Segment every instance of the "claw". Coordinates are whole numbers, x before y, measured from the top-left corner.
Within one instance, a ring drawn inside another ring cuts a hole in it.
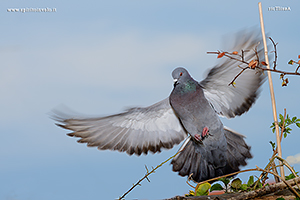
[[[202,143],[203,140],[207,137],[208,137],[209,134],[210,136],[208,127],[204,127],[201,135],[199,134],[195,134],[194,137],[198,142]]]
[[[202,138],[200,134],[195,134],[194,137],[197,141],[201,142],[202,140]]]
[[[204,138],[208,136],[209,135],[209,131],[208,127],[204,127],[202,133],[202,138]]]

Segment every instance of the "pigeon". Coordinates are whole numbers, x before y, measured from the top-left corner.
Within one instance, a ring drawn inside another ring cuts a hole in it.
[[[162,149],[170,149],[184,141],[178,153],[171,162],[173,171],[177,172],[181,176],[191,176],[194,181],[198,182],[234,172],[239,170],[240,166],[245,166],[247,159],[252,158],[250,147],[246,144],[244,136],[222,124],[220,117],[233,118],[247,112],[259,96],[261,86],[264,82],[266,77],[261,70],[255,69],[245,70],[235,81],[235,85],[228,85],[241,70],[239,66],[243,64],[235,59],[224,59],[210,70],[205,79],[199,82],[193,79],[187,70],[182,67],[177,67],[171,74],[175,82],[170,96],[148,107],[135,107],[118,114],[102,117],[72,117],[56,110],[53,117],[57,121],[56,125],[71,131],[68,136],[80,138],[78,143],[86,143],[88,147],[96,147],[100,150],[115,150],[133,155],[161,152]],[[233,51],[245,50],[244,60],[249,61],[263,55],[263,51],[259,44],[258,34],[251,32],[242,32],[236,35],[236,41],[232,49]],[[231,55],[240,60],[238,55]]]

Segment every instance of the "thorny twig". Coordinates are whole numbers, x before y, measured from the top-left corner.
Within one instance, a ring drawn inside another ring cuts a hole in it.
[[[140,185],[141,182],[145,179],[147,179],[150,183],[150,180],[148,178],[149,175],[153,173],[160,167],[167,162],[175,157],[185,149],[183,149],[177,152],[177,153],[161,163],[161,164],[158,165],[149,172],[147,167],[145,166],[147,172],[144,176],[143,178],[142,178],[136,183],[126,192],[120,197],[119,196],[119,200],[125,199],[123,198],[130,192],[137,186]]]

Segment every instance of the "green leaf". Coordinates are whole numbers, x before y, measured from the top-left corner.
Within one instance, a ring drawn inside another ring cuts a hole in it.
[[[223,178],[220,178],[219,181],[223,182],[226,187],[227,187],[227,186],[231,179],[229,178],[225,178],[227,177]]]
[[[252,186],[254,183],[254,176],[250,176],[248,181],[247,184],[248,187]],[[275,142],[274,144],[271,140],[270,142],[272,146],[274,150],[275,147]]]
[[[246,191],[248,188],[247,184],[241,184],[243,185],[239,188],[243,191]]]
[[[284,138],[288,137],[287,136],[287,133],[284,133]]]
[[[242,185],[242,181],[238,178],[237,178],[233,180],[231,184],[231,187],[236,190],[240,189],[240,188]]]
[[[295,122],[297,118],[295,115],[292,119],[292,122]]]
[[[280,197],[275,200],[286,200],[284,198]]]
[[[288,132],[289,134],[292,129],[288,127],[286,129],[287,134]]]
[[[292,174],[290,174],[287,176],[285,176],[285,180],[289,180],[295,178],[294,174],[290,173]]]
[[[221,184],[217,183],[213,185],[212,186],[210,189],[211,192],[217,190],[223,190],[223,186],[222,188]]]
[[[282,122],[283,120],[283,115],[281,114],[279,114],[279,118]]]
[[[185,197],[195,196],[195,194],[193,190],[189,190],[189,194],[185,194]]]
[[[209,194],[209,190],[211,187],[212,186],[208,183],[204,183],[200,185],[197,189],[195,197],[196,196],[204,196]]]
[[[300,129],[300,123],[296,123],[296,124]]]
[[[262,188],[263,187],[262,183],[258,180],[257,179],[258,183],[257,186],[258,188]]]

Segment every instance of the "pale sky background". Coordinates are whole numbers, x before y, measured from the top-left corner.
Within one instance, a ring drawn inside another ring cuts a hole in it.
[[[170,0],[140,0],[60,1],[56,0],[32,1],[5,0],[0,2],[0,95],[0,132],[1,136],[0,155],[0,199],[9,200],[54,200],[111,199],[118,198],[145,174],[145,165],[154,167],[174,154],[180,146],[157,154],[137,157],[118,152],[102,151],[77,143],[76,139],[66,136],[67,131],[57,127],[49,116],[51,110],[61,105],[65,105],[76,112],[101,116],[117,113],[130,106],[148,106],[161,100],[169,95],[173,86],[171,71],[178,66],[185,66],[196,80],[204,79],[206,71],[215,65],[217,60],[215,55],[207,55],[206,51],[213,51],[223,48],[224,36],[249,27],[259,27],[258,1],[230,1]],[[258,100],[248,113],[231,120],[222,119],[225,125],[247,136],[246,142],[251,146],[253,157],[245,168],[264,167],[272,153],[269,141],[275,141],[275,136],[269,128],[273,120],[267,81]],[[278,67],[284,70],[295,70],[286,63],[291,59],[296,59],[299,54],[299,34],[300,4],[299,0],[278,1],[262,1],[266,30],[278,44]],[[186,179],[177,175],[168,163],[149,177],[151,182],[144,181],[141,186],[129,193],[126,199],[163,199],[187,193],[191,188],[185,183]],[[278,74],[273,74],[278,112],[282,113],[285,107],[291,116],[300,116],[299,99],[300,77],[289,77],[290,84],[282,89]],[[293,131],[282,143],[283,157],[294,156],[289,158],[296,170],[300,171],[300,129],[293,125]],[[8,12],[7,8],[48,8],[56,8],[56,12],[41,13],[27,12]],[[268,11],[269,6],[289,6],[292,11]],[[245,182],[251,173],[238,176]]]

